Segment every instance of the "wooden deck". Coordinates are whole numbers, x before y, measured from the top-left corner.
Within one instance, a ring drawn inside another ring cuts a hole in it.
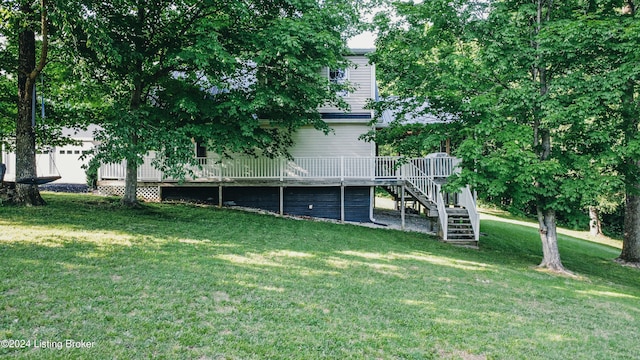
[[[457,172],[460,160],[441,153],[423,158],[405,159],[398,157],[311,157],[287,159],[275,159],[242,157],[230,159],[202,158],[197,159],[198,166],[186,169],[191,175],[182,181],[169,177],[152,166],[153,158],[148,156],[138,170],[138,195],[162,198],[162,191],[169,192],[171,188],[210,188],[212,198],[216,198],[219,205],[224,204],[223,189],[254,188],[256,193],[262,192],[273,198],[272,189],[279,188],[279,213],[285,212],[284,198],[295,189],[316,188],[316,193],[330,194],[324,189],[333,188],[334,202],[339,202],[340,220],[345,220],[345,210],[350,204],[344,198],[351,196],[350,192],[362,192],[364,188],[369,188],[363,196],[373,199],[374,186],[395,187],[400,201],[404,204],[405,199],[411,197],[437,213],[443,240],[460,238],[459,220],[452,222],[451,208],[465,208],[468,213],[469,231],[465,230],[465,241],[478,241],[479,231],[479,218],[475,205],[475,198],[468,187],[455,194],[443,194],[441,187],[448,177]],[[107,189],[124,188],[126,163],[104,165],[99,169],[98,188]],[[307,191],[305,196],[312,197],[317,194]],[[310,200],[309,211],[313,207]],[[449,199],[456,199],[452,204]]]

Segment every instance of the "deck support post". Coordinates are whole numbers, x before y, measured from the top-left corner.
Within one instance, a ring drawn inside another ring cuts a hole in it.
[[[401,186],[401,229],[404,230],[405,230],[405,186],[404,181]]]
[[[218,207],[221,208],[222,208],[223,204],[223,186],[220,184],[218,187]]]
[[[340,221],[343,222],[345,221],[345,187],[344,183],[341,183],[340,190]]]
[[[284,214],[284,188],[285,187],[281,186],[279,188],[279,213],[282,217]]]

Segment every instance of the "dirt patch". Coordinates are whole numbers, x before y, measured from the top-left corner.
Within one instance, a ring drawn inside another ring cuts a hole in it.
[[[623,266],[635,268],[640,269],[640,263],[636,262],[628,262],[624,260],[620,259],[615,259],[614,261]]]

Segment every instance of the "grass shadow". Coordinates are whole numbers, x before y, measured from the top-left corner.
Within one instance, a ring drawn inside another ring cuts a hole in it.
[[[566,266],[585,275],[588,280],[567,279],[530,270],[541,260],[536,230],[484,221],[480,251],[444,245],[423,234],[287,219],[197,205],[146,204],[140,209],[121,208],[110,198],[45,194],[49,206],[41,208],[0,208],[0,228],[16,232],[1,234],[0,338],[82,339],[98,341],[96,348],[64,354],[71,358],[142,357],[193,358],[514,358],[527,353],[531,358],[612,357],[610,339],[615,339],[621,358],[638,352],[638,342],[632,337],[640,317],[636,304],[640,296],[636,269],[621,268],[609,260],[610,250],[562,237],[560,245]],[[1,356],[56,358],[60,353],[2,349]]]

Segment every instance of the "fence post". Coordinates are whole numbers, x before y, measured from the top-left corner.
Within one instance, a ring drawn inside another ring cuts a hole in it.
[[[283,182],[284,178],[285,169],[286,165],[286,159],[284,158],[280,158],[278,169],[280,182]],[[282,214],[282,208],[281,210],[281,216]]]
[[[371,162],[371,180],[375,180],[377,177],[377,157],[373,156]]]

